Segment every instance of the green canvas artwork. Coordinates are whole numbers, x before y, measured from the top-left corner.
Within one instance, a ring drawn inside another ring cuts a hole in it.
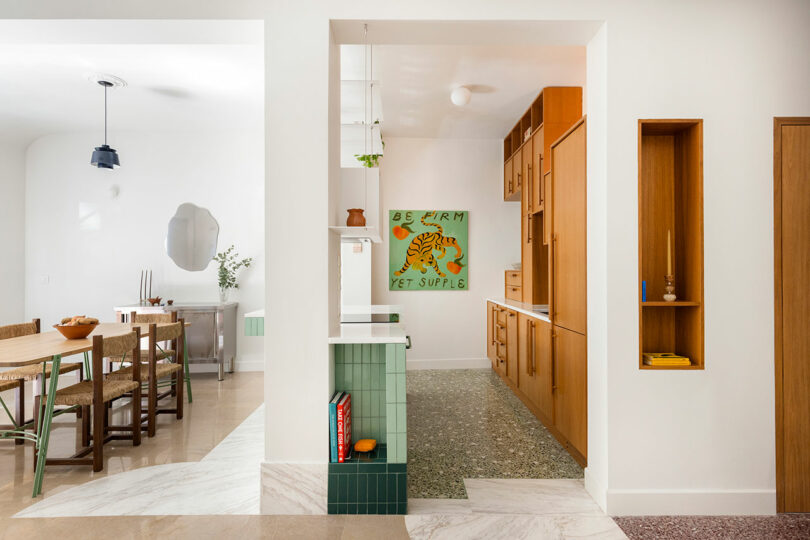
[[[389,210],[389,290],[467,290],[469,285],[468,272],[468,211],[416,210]]]

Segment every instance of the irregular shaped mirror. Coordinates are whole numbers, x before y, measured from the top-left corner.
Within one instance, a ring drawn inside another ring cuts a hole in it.
[[[191,271],[201,271],[205,269],[216,254],[219,229],[218,223],[207,209],[199,207],[190,203],[185,203],[180,205],[169,223],[166,244],[167,255],[181,268]]]

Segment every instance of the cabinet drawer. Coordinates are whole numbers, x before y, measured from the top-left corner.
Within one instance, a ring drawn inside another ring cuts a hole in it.
[[[521,275],[521,271],[516,271],[512,270],[505,272],[505,284],[508,288],[508,286],[520,286],[522,280]]]
[[[520,286],[510,285],[506,287],[506,298],[512,300],[518,301],[522,301],[522,294]]]
[[[504,328],[506,324],[507,316],[506,309],[502,307],[497,307],[497,326],[499,327],[503,326]]]

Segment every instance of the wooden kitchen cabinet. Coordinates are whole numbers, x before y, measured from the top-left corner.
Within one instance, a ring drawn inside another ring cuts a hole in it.
[[[517,312],[511,310],[507,310],[506,325],[506,351],[505,374],[516,386],[518,382],[518,373],[517,369],[518,361],[518,347],[519,343],[518,336],[518,321]]]
[[[552,386],[554,397],[554,426],[583,459],[587,459],[587,389],[586,336],[554,325],[552,335],[552,352],[553,374]]]
[[[493,369],[497,369],[497,349],[496,338],[497,306],[491,302],[487,302],[487,356],[491,361]]]
[[[522,150],[518,150],[511,158],[512,166],[512,180],[510,186],[510,190],[504,200],[509,201],[519,201],[521,196],[521,192],[523,176],[523,170]]]
[[[513,180],[512,167],[512,158],[508,158],[504,164],[504,170],[503,189],[504,193],[503,197],[505,201],[509,201],[512,196],[513,192],[512,184]]]
[[[552,321],[556,325],[582,334],[586,332],[586,142],[586,125],[583,118],[551,147],[553,168],[551,173],[552,193],[552,243],[551,248],[552,272]]]
[[[545,423],[550,425],[554,422],[553,411],[551,348],[551,324],[545,321],[519,313],[518,327],[519,336],[518,388],[541,413],[541,420]]]
[[[548,201],[548,204],[544,204],[543,218],[543,230],[544,232],[542,241],[545,246],[550,244],[552,226],[551,217],[553,213],[551,193],[551,189],[552,185],[551,180],[551,173],[549,172],[543,175],[542,188],[544,201]]]
[[[534,134],[531,141],[532,150],[531,153],[531,183],[528,189],[529,193],[528,202],[529,200],[529,213],[537,213],[544,210],[544,204],[542,184],[543,152],[543,143],[544,129],[542,125]]]

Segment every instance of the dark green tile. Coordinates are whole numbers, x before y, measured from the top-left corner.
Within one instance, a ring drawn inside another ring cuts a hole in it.
[[[377,477],[377,499],[378,503],[383,503],[387,502],[388,498],[387,491],[387,475],[379,474]]]
[[[387,502],[397,502],[397,474],[387,474]]]
[[[339,503],[344,503],[348,502],[348,475],[340,474],[338,477],[338,499],[337,499]]]
[[[338,509],[337,513],[340,514],[347,514],[348,510],[348,504],[346,503],[339,503],[338,505]]]
[[[376,503],[378,499],[377,480],[378,475],[374,474],[367,475],[368,487],[368,492],[367,497],[369,503]]]
[[[368,499],[367,500],[368,486],[368,475],[364,474],[357,474],[357,503],[366,503]]]
[[[397,503],[393,502],[389,502],[387,506],[388,506],[388,512],[386,512],[390,515],[395,515],[397,512]]]
[[[407,474],[399,474],[393,475],[390,476],[396,476],[397,480],[397,502],[405,502],[407,499]]]
[[[336,503],[328,503],[328,514],[337,514],[338,508],[338,504]]]
[[[360,474],[383,474],[389,472],[385,463],[370,463],[362,463],[358,465]]]
[[[348,477],[348,496],[346,502],[353,503],[357,503],[357,492],[358,474],[349,474]]]
[[[368,504],[362,503],[358,503],[357,508],[357,514],[367,514],[368,512]]]
[[[404,515],[408,514],[407,513],[407,502],[399,502],[397,505],[397,514]]]
[[[382,515],[386,515],[387,513],[387,503],[378,503],[377,506],[377,514]]]
[[[357,503],[349,503],[347,509],[347,514],[352,515],[356,515],[357,513]]]
[[[338,474],[328,474],[328,503],[334,503],[338,502]]]
[[[387,465],[388,469],[386,470],[390,473],[407,473],[407,465],[404,463],[392,463]]]

